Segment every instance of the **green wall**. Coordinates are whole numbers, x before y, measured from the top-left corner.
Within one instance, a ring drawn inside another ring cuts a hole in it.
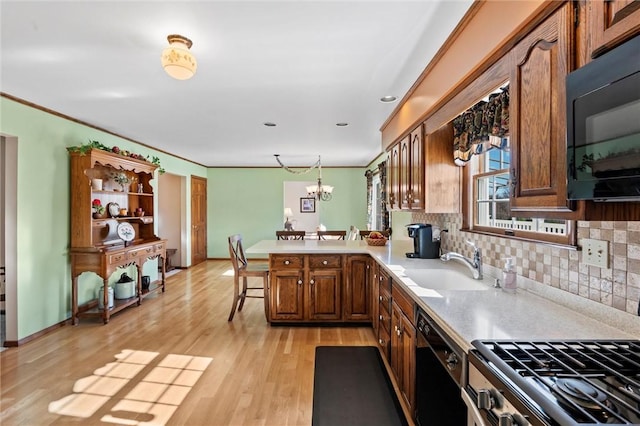
[[[27,106],[4,97],[0,97],[0,131],[4,136],[18,137],[17,247],[17,336],[19,340],[65,320],[71,317],[71,288],[70,261],[68,253],[70,230],[70,183],[69,160],[66,147],[86,143],[90,140],[97,140],[108,146],[114,145],[145,155],[154,155],[159,157],[164,168],[174,174],[188,176],[192,174],[207,177],[206,168],[191,163],[37,109]],[[79,279],[79,299],[81,303],[94,297],[101,281],[95,274],[85,273]],[[147,262],[144,273],[155,279],[157,269],[154,262]],[[116,281],[119,276],[117,271],[111,281]]]
[[[308,181],[310,176],[291,174],[280,168],[209,168],[208,173],[208,258],[228,258],[227,237],[237,233],[242,234],[245,248],[263,239],[274,239],[276,230],[283,229],[282,215],[284,200],[284,181]],[[348,230],[351,224],[366,230],[366,179],[364,175],[365,168],[338,168],[322,167],[323,182],[334,186],[332,201],[317,201],[321,222],[329,229],[341,229]]]
[[[232,233],[244,233],[246,247],[260,240],[274,238],[274,231],[282,228],[283,181],[308,180],[308,176],[293,175],[278,168],[214,168],[208,169],[135,143],[0,96],[0,134],[18,138],[17,251],[17,339],[21,340],[38,332],[69,319],[71,315],[71,283],[69,254],[70,216],[70,185],[69,160],[66,147],[84,144],[91,140],[97,140],[108,146],[117,146],[140,154],[159,157],[166,171],[179,176],[199,176],[208,178],[208,258],[227,258],[228,254],[226,238]],[[363,229],[366,222],[366,181],[363,168],[323,168],[323,181],[335,187],[332,201],[318,203],[322,222],[329,229],[348,229],[351,224]],[[93,299],[102,282],[98,276],[86,272],[79,279],[79,302]],[[143,273],[155,279],[157,275],[156,262],[152,261],[146,264]],[[187,229],[190,229],[190,203],[187,202]],[[118,271],[109,280],[116,281],[122,271]],[[188,195],[190,193],[190,179],[186,179]]]

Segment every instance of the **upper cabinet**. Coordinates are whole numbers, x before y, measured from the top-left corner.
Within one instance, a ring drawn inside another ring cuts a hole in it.
[[[566,173],[566,110],[565,77],[571,71],[573,15],[571,4],[567,3],[526,36],[510,53],[512,64],[510,80],[510,135],[512,147],[512,164],[510,174],[511,196],[511,210],[517,217],[548,217],[575,219],[580,214],[567,202]]]
[[[430,213],[436,213],[455,212],[459,211],[459,196],[460,172],[453,162],[452,151],[453,136],[451,128],[446,126],[430,135],[424,135],[424,125],[420,124],[408,134],[392,145],[388,150],[388,203],[391,210],[421,210]]]
[[[627,40],[640,32],[640,0],[591,0],[584,3],[586,9],[585,14],[587,25],[588,42],[587,44],[588,52],[592,58],[596,57]]]

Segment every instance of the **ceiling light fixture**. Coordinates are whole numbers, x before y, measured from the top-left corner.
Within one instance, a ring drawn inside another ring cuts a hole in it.
[[[170,45],[162,51],[161,62],[163,67],[169,76],[179,80],[186,80],[190,78],[195,74],[197,67],[197,63],[195,58],[189,50],[192,45],[192,41],[184,36],[173,34],[166,37]]]
[[[334,188],[333,186],[322,184],[321,165],[321,158],[319,155],[317,162],[311,166],[303,170],[298,171],[294,170],[283,164],[279,158],[279,154],[274,154],[279,165],[288,172],[294,174],[304,174],[308,173],[317,167],[318,171],[317,185],[306,186],[306,190],[309,197],[317,198],[317,200],[328,201],[332,199],[332,192]]]
[[[382,96],[384,97],[380,98],[380,101],[384,103],[388,103],[395,102],[397,99],[397,97],[392,95],[388,95],[386,96]]]

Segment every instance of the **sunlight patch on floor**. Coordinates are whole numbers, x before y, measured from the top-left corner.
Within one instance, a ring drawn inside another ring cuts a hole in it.
[[[161,426],[166,424],[211,362],[213,358],[170,354],[158,362],[147,375],[138,379],[138,383],[123,397],[118,402],[118,393],[128,384],[135,380],[141,371],[152,364],[159,353],[146,351],[124,350],[114,356],[117,361],[97,368],[92,376],[80,378],[74,384],[73,393],[49,404],[49,412],[62,415],[84,418],[90,417],[109,402],[116,402],[109,414],[102,416],[101,421],[108,423],[127,425]]]
[[[225,276],[228,276],[233,277],[235,274],[233,269],[230,269],[226,271],[221,275]]]

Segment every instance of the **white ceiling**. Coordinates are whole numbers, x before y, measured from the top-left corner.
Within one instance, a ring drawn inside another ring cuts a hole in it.
[[[1,91],[131,139],[206,166],[276,166],[273,154],[279,154],[286,165],[311,165],[321,154],[323,166],[365,166],[381,152],[380,127],[398,104],[383,104],[378,99],[385,95],[404,96],[470,6],[473,0],[371,1],[50,1],[0,1]],[[166,35],[179,33],[193,40],[192,52],[199,62],[196,75],[191,80],[177,81],[165,74],[160,64],[160,53],[167,44]],[[277,127],[265,127],[264,122],[275,122]],[[348,122],[348,127],[336,127],[337,122]]]

